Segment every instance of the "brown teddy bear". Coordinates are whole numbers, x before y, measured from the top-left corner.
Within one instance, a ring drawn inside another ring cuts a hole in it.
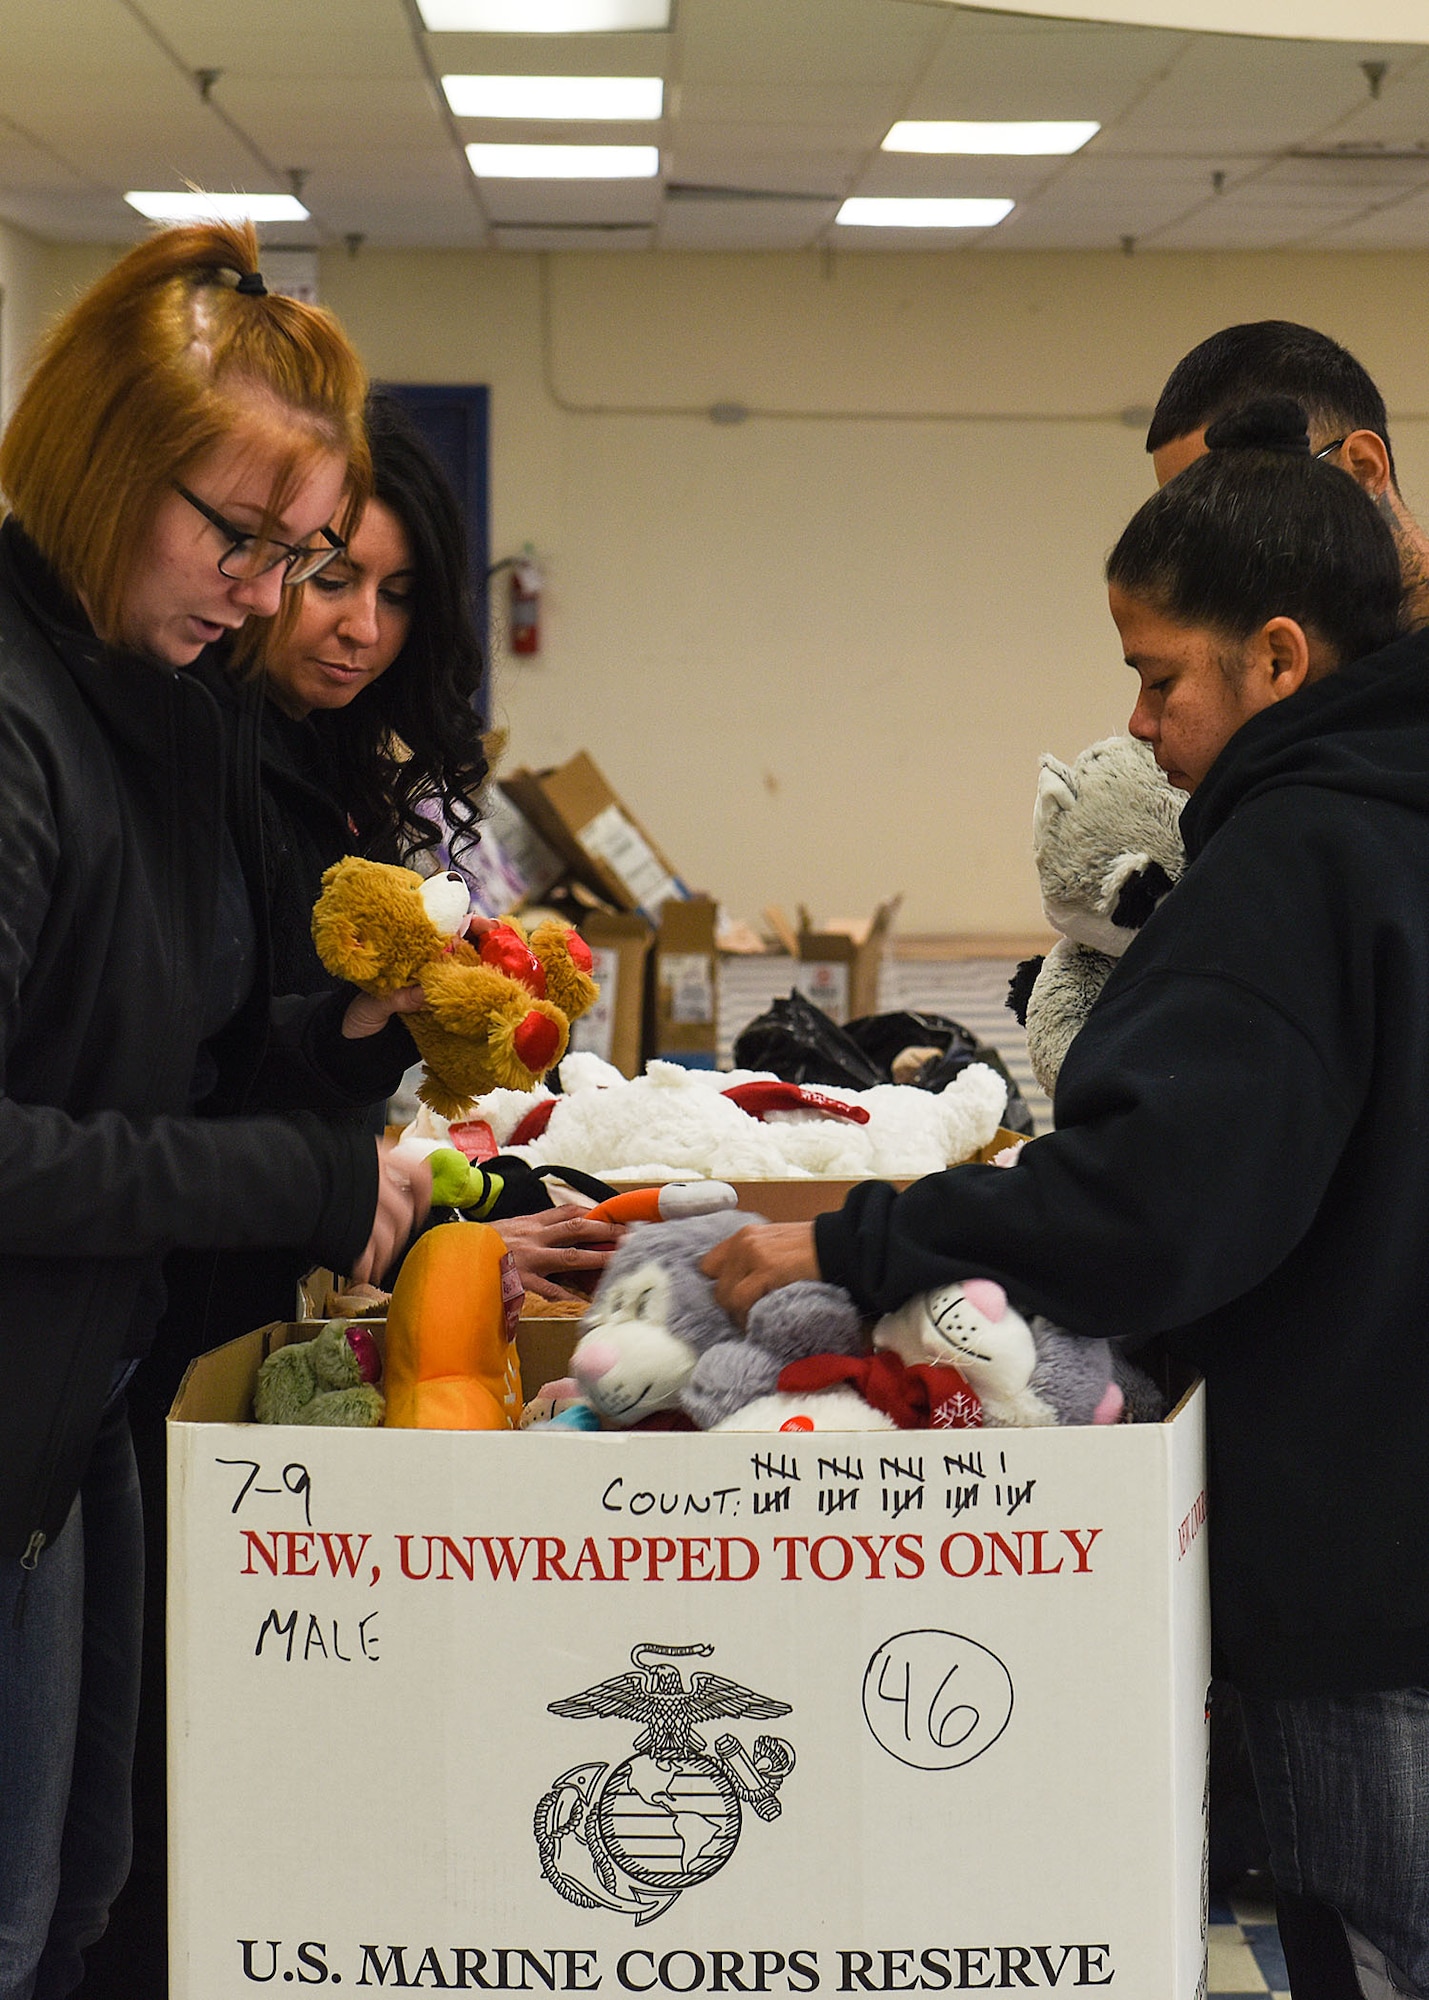
[[[453,872],[424,879],[413,870],[349,856],[326,871],[313,918],[313,937],[326,970],[369,994],[385,996],[413,983],[422,985],[427,1004],[404,1018],[427,1069],[418,1094],[436,1113],[458,1119],[476,1097],[496,1088],[530,1090],[559,1062],[567,1047],[569,1022],[587,1012],[597,997],[590,950],[576,932],[553,920],[540,924],[529,937],[511,920],[491,927],[474,943],[463,936],[470,913],[466,881]]]

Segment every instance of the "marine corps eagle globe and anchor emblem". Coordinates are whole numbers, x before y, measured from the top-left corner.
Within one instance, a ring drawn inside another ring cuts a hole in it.
[[[726,1718],[770,1719],[791,1713],[791,1707],[711,1672],[691,1672],[689,1686],[672,1658],[712,1655],[710,1643],[674,1646],[645,1643],[631,1650],[633,1668],[547,1706],[552,1714],[572,1718],[622,1718],[644,1725],[628,1756],[615,1764],[591,1762],[574,1766],[557,1778],[535,1808],[534,1830],[544,1875],[561,1896],[580,1907],[610,1909],[644,1925],[671,1908],[682,1892],[708,1881],[731,1859],[740,1838],[744,1805],[768,1822],[780,1815],[779,1787],[795,1766],[795,1750],[781,1737],[758,1735],[749,1751],[731,1732],[717,1737],[712,1755],[694,1725]]]

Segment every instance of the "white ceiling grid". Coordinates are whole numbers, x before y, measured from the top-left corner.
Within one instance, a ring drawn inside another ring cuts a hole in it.
[[[122,199],[125,189],[201,186],[285,192],[298,169],[313,222],[267,231],[274,243],[363,241],[408,246],[724,249],[1117,248],[1429,247],[1429,49],[1204,35],[1003,14],[929,0],[677,0],[669,33],[532,37],[425,33],[413,0],[328,0],[320,8],[268,0],[0,0],[0,215],[51,239],[125,241],[143,230]],[[591,126],[453,118],[436,80],[450,73],[662,75],[667,102],[661,123],[601,126],[607,143],[660,143],[661,176],[646,182],[475,181],[464,158],[468,140],[591,142]],[[1071,158],[966,158],[880,152],[882,136],[897,118],[1098,119],[1104,129]],[[1010,195],[1017,207],[996,229],[956,232],[838,227],[837,205],[850,195]],[[1388,65],[1374,97],[1363,64]]]

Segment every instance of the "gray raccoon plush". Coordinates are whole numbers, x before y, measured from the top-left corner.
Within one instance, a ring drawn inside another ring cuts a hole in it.
[[[1117,959],[1184,871],[1184,852],[1178,827],[1185,796],[1170,786],[1147,746],[1128,736],[1115,736],[1089,746],[1068,766],[1050,755],[1041,757],[1032,840],[1046,918],[1062,935],[1047,957],[1020,964],[1009,991],[1008,1005],[1026,1028],[1030,1065],[1044,1091],[1051,1097],[1067,1049],[1086,1019]]]

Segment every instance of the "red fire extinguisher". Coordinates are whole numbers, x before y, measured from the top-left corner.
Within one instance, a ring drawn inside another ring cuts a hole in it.
[[[513,560],[511,568],[509,607],[509,647],[513,655],[530,656],[538,654],[540,647],[540,601],[543,578],[535,561],[533,546],[528,542],[524,547],[522,556]]]

